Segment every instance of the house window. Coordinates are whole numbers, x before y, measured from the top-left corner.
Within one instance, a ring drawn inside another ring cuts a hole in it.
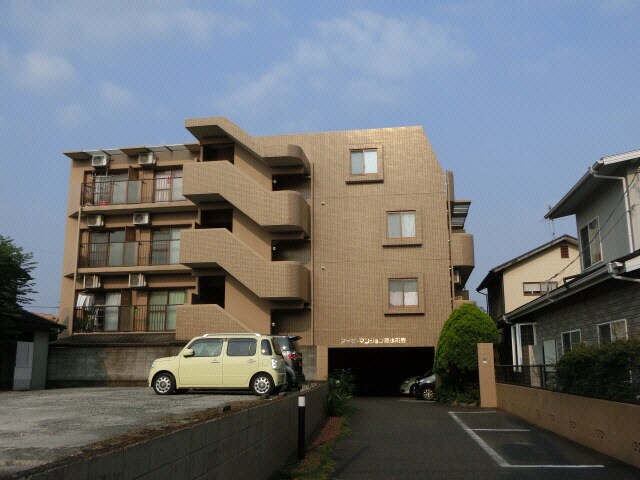
[[[418,306],[418,281],[416,277],[411,279],[389,279],[389,305],[393,307],[411,307]]]
[[[548,282],[523,282],[523,291],[524,295],[540,295],[548,292],[557,288],[559,283],[550,281]]]
[[[535,324],[524,324],[516,324],[511,326],[512,351],[513,363],[516,365],[522,365],[524,356],[523,351],[527,350],[525,347],[536,344],[536,333]]]
[[[415,211],[406,211],[402,212],[387,212],[387,234],[388,238],[416,238]]]
[[[599,343],[607,343],[618,340],[626,340],[628,337],[627,332],[627,328],[626,319],[621,319],[623,320],[619,320],[603,323],[598,325],[598,331]]]
[[[378,174],[378,153],[376,149],[364,149],[360,150],[351,150],[351,175],[357,175]]]
[[[601,244],[598,219],[596,218],[580,230],[581,253],[582,257],[583,269],[586,269],[602,260]]]
[[[581,343],[581,334],[580,330],[574,330],[572,331],[564,332],[561,334],[562,342],[563,352],[567,352],[573,349],[577,345]]]
[[[147,330],[175,330],[176,320],[176,306],[186,303],[186,290],[165,290],[163,291],[151,291],[149,299],[148,326]]]
[[[560,247],[560,250],[561,258],[566,259],[564,258],[569,258],[569,247],[566,245],[564,245]]]

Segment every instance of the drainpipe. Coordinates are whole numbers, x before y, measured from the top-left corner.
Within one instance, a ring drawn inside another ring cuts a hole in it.
[[[635,250],[633,233],[631,219],[630,205],[628,189],[627,180],[625,176],[609,176],[601,175],[597,174],[593,166],[589,166],[589,173],[595,178],[607,179],[614,180],[621,180],[623,188],[625,204],[625,212],[627,224],[629,235],[629,244],[630,252],[634,252]]]
[[[610,277],[616,280],[630,281],[631,282],[640,283],[640,279],[636,278],[623,277],[619,275],[615,275],[615,274]]]
[[[455,300],[455,290],[452,257],[452,236],[453,234],[451,222],[451,208],[450,189],[451,187],[447,173],[445,171],[445,195],[448,225],[448,252],[450,283],[450,299],[451,309],[453,312]]]
[[[80,236],[81,232],[80,228],[82,213],[82,197],[81,199],[78,213],[77,222],[76,252],[74,268],[73,283],[71,291],[72,300],[71,305],[71,316],[69,324],[70,330],[70,334],[73,334],[73,323],[75,318],[76,299],[75,295],[76,291],[77,280],[78,274],[79,252],[80,244]]]

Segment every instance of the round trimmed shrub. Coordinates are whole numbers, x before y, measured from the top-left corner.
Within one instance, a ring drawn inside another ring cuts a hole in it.
[[[478,380],[477,343],[498,343],[498,334],[496,324],[487,314],[475,305],[464,304],[452,312],[441,331],[435,354],[434,370],[440,377],[445,391],[452,390],[461,392],[476,391],[478,387]]]

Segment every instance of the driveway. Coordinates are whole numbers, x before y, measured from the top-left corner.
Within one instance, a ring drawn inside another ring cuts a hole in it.
[[[542,430],[506,413],[494,410],[464,409],[411,399],[385,398],[357,398],[354,403],[358,409],[350,421],[352,433],[343,439],[334,453],[336,468],[332,478],[343,480],[409,479],[413,478],[477,480],[526,479],[602,479],[631,480],[640,478],[640,472],[635,468],[619,462],[549,432]]]
[[[225,394],[206,392],[196,392],[170,396],[158,396],[148,387],[124,387],[120,388],[82,388],[0,393],[0,476],[38,466],[79,451],[81,447],[144,428],[158,428],[179,424],[193,415],[231,403],[256,401],[257,397],[248,393]]]

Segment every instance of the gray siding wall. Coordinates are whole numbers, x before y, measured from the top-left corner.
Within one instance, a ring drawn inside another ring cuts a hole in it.
[[[598,218],[602,248],[603,261],[608,262],[630,253],[628,231],[625,210],[625,200],[620,201],[623,193],[622,182],[618,180],[605,180],[604,187],[593,196],[589,203],[585,203],[576,213],[577,233],[580,241],[580,229],[589,224],[594,218]],[[605,222],[611,214],[611,217],[605,225]],[[581,250],[585,247],[580,245]]]
[[[555,339],[559,355],[561,351],[561,333],[567,331],[580,329],[582,342],[587,343],[598,343],[598,324],[609,321],[623,319],[627,319],[627,330],[629,337],[640,337],[640,284],[622,281],[608,280],[595,287],[580,292],[571,297],[537,312],[521,317],[518,321],[527,322],[536,321],[537,343],[541,344],[547,340]]]
[[[630,205],[640,205],[640,174],[636,175],[636,171],[639,167],[638,162],[633,162],[627,166],[627,179],[629,191],[629,197]],[[632,228],[634,239],[635,249],[640,248],[640,218],[638,214],[638,206],[634,210],[634,215],[631,216]]]

